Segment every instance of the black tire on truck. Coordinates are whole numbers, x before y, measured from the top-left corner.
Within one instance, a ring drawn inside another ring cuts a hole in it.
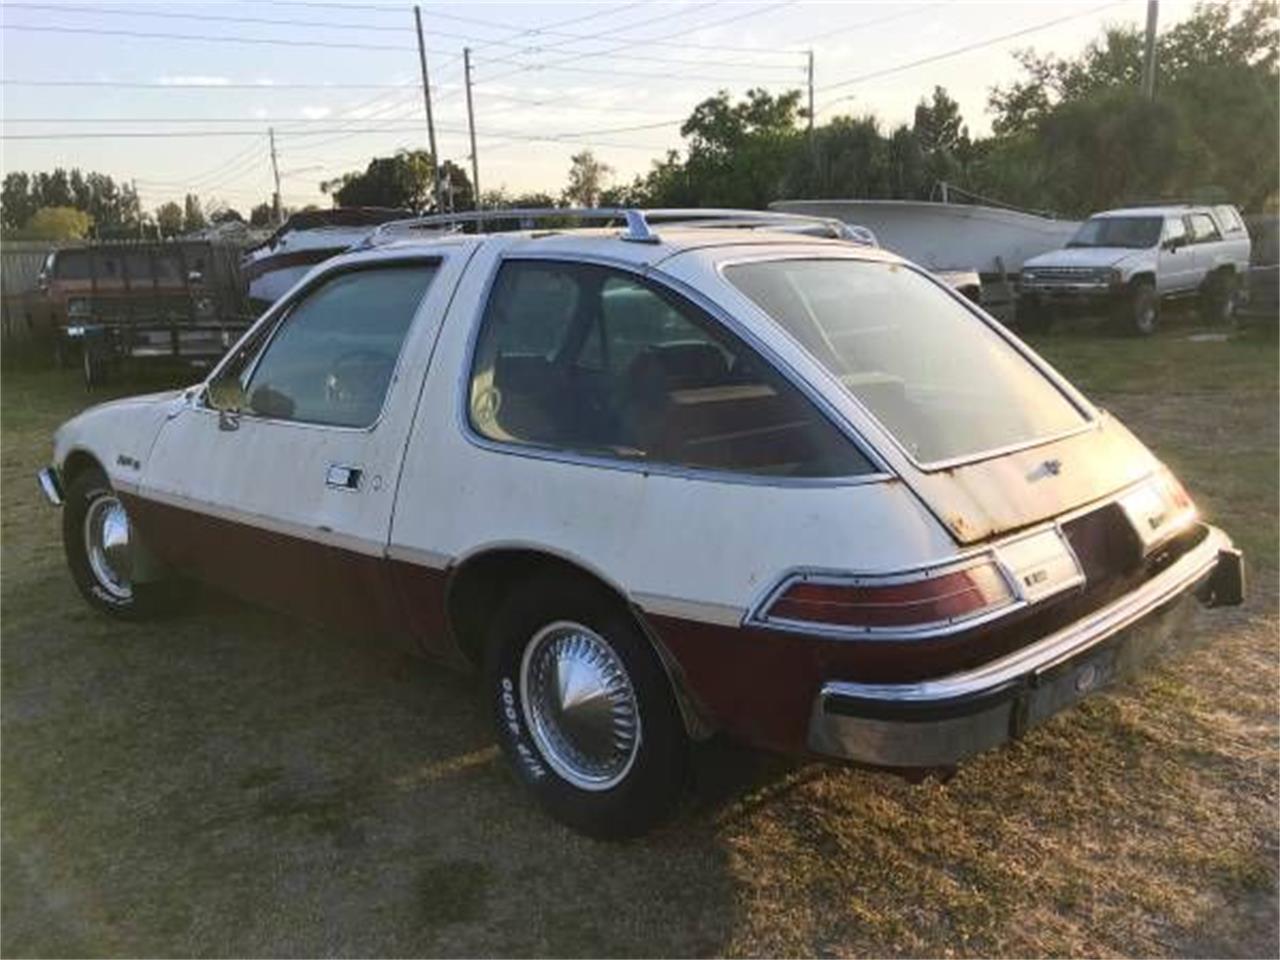
[[[1201,289],[1198,306],[1198,311],[1204,321],[1216,324],[1225,324],[1234,320],[1238,297],[1238,285],[1235,273],[1228,269],[1215,271],[1207,278]]]
[[[1153,282],[1148,278],[1141,278],[1131,282],[1126,290],[1115,302],[1112,309],[1112,317],[1115,328],[1122,333],[1149,336],[1155,333],[1159,326],[1160,312],[1160,304]]]

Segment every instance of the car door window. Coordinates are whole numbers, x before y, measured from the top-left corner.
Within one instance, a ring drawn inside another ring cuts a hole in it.
[[[349,427],[369,427],[380,414],[410,323],[437,267],[419,263],[365,269],[337,274],[307,294],[287,312],[242,383],[250,413],[277,419]]]
[[[1172,246],[1187,242],[1187,230],[1181,218],[1171,218],[1166,222],[1165,237],[1165,241]]]
[[[503,265],[486,308],[471,369],[470,420],[474,429],[488,439],[565,451],[600,454],[685,467],[755,474],[813,477],[847,476],[869,472],[870,463],[806,398],[753,351],[693,305],[630,274],[593,265],[556,262],[513,261]],[[537,300],[522,295],[529,290],[543,291]]]
[[[1191,214],[1187,219],[1193,243],[1204,243],[1219,240],[1220,236],[1216,226],[1207,214]]]

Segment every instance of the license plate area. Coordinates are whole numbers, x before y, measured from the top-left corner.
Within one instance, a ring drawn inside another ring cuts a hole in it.
[[[1116,680],[1119,672],[1119,647],[1112,643],[1073,660],[1038,671],[1024,701],[1024,720],[1027,727],[1034,726],[1067,708],[1094,692],[1108,686]]]

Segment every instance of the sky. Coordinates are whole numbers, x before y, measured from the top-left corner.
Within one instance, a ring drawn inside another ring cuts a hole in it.
[[[723,89],[738,97],[751,87],[806,90],[807,51],[813,51],[815,100],[820,122],[841,113],[876,115],[886,126],[910,120],[915,104],[940,84],[957,100],[972,134],[988,133],[987,90],[1019,76],[1012,52],[1025,47],[1061,55],[1075,54],[1107,25],[1146,23],[1146,0],[1074,2],[854,2],[689,0],[617,2],[425,2],[421,7],[439,153],[470,169],[462,50],[470,46],[481,187],[559,193],[573,153],[588,147],[614,169],[613,181],[628,182],[680,141],[679,125],[697,103]],[[364,166],[370,157],[428,145],[412,3],[279,0],[141,3],[85,0],[1,3],[0,170],[48,170],[58,166],[95,170],[136,183],[146,210],[195,191],[207,205],[226,204],[246,211],[273,190],[268,129],[273,127],[285,205],[330,204],[319,183]],[[1163,30],[1192,13],[1192,0],[1161,0],[1159,25]]]

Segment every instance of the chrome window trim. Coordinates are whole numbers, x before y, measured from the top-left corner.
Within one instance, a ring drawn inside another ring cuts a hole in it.
[[[1101,421],[1097,408],[1063,377],[995,319],[926,270],[908,261],[856,255],[853,250],[834,250],[828,247],[813,247],[806,250],[768,253],[761,252],[716,261],[713,266],[721,281],[742,295],[778,332],[808,356],[813,356],[786,328],[728,278],[724,273],[727,268],[744,264],[788,260],[850,260],[868,263],[894,264],[913,271],[938,287],[1000,338],[1049,382],[1083,417],[1084,422],[1076,427],[1050,435],[1017,442],[1001,447],[934,461],[923,461],[917,458],[856,395],[844,387],[814,358],[814,363],[826,373],[830,383],[850,400],[912,465],[923,472],[936,472],[991,459],[1049,444],[1099,428]]]
[[[896,478],[891,468],[838,412],[763,341],[713,301],[655,266],[606,255],[573,251],[509,250],[498,252],[477,301],[466,340],[455,399],[455,424],[463,437],[473,446],[490,452],[573,465],[703,481],[790,488],[845,487],[888,482]],[[840,477],[785,477],[693,467],[659,462],[629,460],[621,457],[497,440],[483,436],[472,427],[469,413],[472,373],[479,336],[497,278],[504,264],[517,261],[578,263],[609,268],[656,284],[691,303],[744,342],[816,407],[819,413],[870,463],[871,472]]]
[[[1052,519],[982,545],[964,549],[949,557],[911,566],[892,569],[840,570],[822,567],[802,566],[788,568],[750,604],[741,625],[802,635],[844,640],[898,641],[939,638],[983,624],[1031,605],[998,558],[1000,549],[1055,530],[1079,570],[1083,570],[1080,560],[1065,533],[1064,525],[1079,517],[1119,502],[1151,481],[1163,467],[1153,463],[1153,469],[1142,477],[1107,496],[1070,510]],[[903,582],[926,578],[944,570],[961,569],[989,560],[999,569],[1016,601],[984,614],[952,622],[941,628],[918,629],[845,627],[769,618],[765,615],[771,604],[793,583],[803,580],[822,582],[852,583],[861,579],[883,583],[891,577]],[[1033,601],[1040,603],[1083,585],[1083,580],[1065,583],[1059,590]]]
[[[449,255],[435,250],[419,253],[397,250],[391,256],[345,258],[330,265],[305,281],[305,285],[274,304],[232,345],[190,398],[193,410],[215,416],[219,413],[205,403],[208,388],[220,375],[240,346],[251,339],[260,329],[274,325],[246,368],[246,375],[251,378],[263,356],[297,305],[319,286],[337,274],[359,272],[386,267],[432,264],[440,271]],[[425,305],[432,289],[434,276],[424,289],[402,341],[394,369],[377,416],[368,426],[354,426],[266,416],[249,411],[240,411],[239,418],[259,423],[371,435],[385,419],[393,386],[400,381],[406,361],[406,346],[422,321]]]

